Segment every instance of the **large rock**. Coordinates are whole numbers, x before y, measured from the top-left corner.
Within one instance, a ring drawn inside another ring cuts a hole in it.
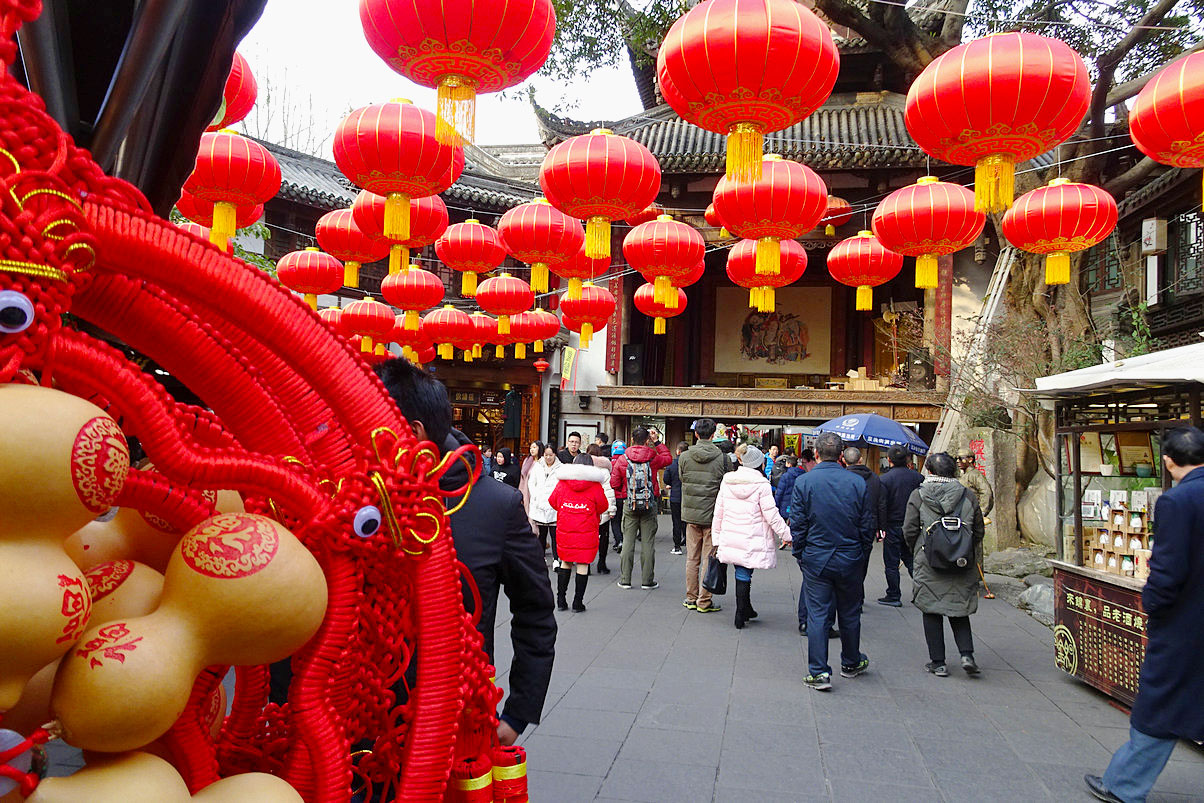
[[[993,553],[985,557],[983,564],[984,572],[1019,578],[1032,574],[1052,576],[1052,570],[1044,556],[1030,549],[1014,548]]]
[[[1026,588],[1024,582],[1014,577],[987,573],[985,577],[987,586],[996,597],[1007,602],[1015,607],[1018,607],[1019,598]]]
[[[1032,542],[1053,547],[1057,546],[1058,522],[1056,507],[1056,486],[1054,480],[1043,471],[1038,471],[1034,478],[1022,495],[1018,507],[1018,522],[1022,535]]]
[[[1053,581],[1051,577],[1040,574],[1028,574],[1023,579],[1025,586],[1044,585],[1053,585]]]
[[[1054,590],[1052,585],[1038,584],[1028,588],[1020,595],[1018,607],[1029,612],[1037,620],[1049,627],[1053,627],[1054,619]]]

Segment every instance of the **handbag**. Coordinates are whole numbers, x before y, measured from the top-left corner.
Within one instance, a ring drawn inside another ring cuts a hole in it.
[[[710,555],[705,575],[702,584],[705,590],[714,595],[725,595],[727,588],[727,565],[721,562],[716,555]]]

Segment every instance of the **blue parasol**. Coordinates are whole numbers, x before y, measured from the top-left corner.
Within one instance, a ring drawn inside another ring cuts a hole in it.
[[[825,422],[815,428],[815,434],[830,432],[836,434],[847,443],[855,444],[859,443],[882,447],[901,446],[916,455],[926,455],[930,448],[912,429],[886,417],[870,413],[848,415]]]

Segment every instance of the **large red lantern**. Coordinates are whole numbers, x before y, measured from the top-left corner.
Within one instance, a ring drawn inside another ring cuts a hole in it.
[[[676,316],[684,312],[686,305],[686,294],[679,288],[670,288],[670,292],[676,296],[674,306],[659,302],[655,298],[655,288],[653,284],[647,282],[638,288],[634,296],[634,304],[637,310],[646,316],[654,318],[653,334],[657,335],[666,334],[666,318]]]
[[[561,299],[560,305],[565,317],[565,325],[580,333],[580,348],[588,349],[594,333],[604,329],[617,304],[613,295],[606,289],[587,282],[581,287],[581,298],[572,301],[566,297]]]
[[[462,168],[462,152],[458,146],[437,141],[435,115],[408,102],[396,101],[368,106],[351,112],[339,125],[334,135],[333,150],[335,162],[344,175],[355,184],[386,199],[383,234],[390,241],[404,241],[410,238],[410,199],[440,194],[457,179]]]
[[[477,288],[476,297],[477,303],[487,312],[497,315],[497,330],[499,334],[506,335],[510,334],[511,326],[510,316],[520,313],[530,308],[534,302],[534,293],[528,283],[521,279],[504,272],[498,276],[487,279]]]
[[[477,287],[477,274],[493,270],[505,260],[506,251],[496,230],[475,219],[470,219],[460,223],[449,226],[444,233],[435,243],[436,254],[446,265],[463,273],[461,292],[463,296],[474,297]]]
[[[361,351],[367,352],[372,351],[377,342],[386,343],[392,332],[395,322],[395,317],[390,307],[374,300],[370,296],[353,302],[343,309],[339,319],[340,326],[346,336],[357,335],[361,337]]]
[[[861,231],[856,236],[845,239],[832,248],[827,259],[827,266],[832,276],[843,284],[857,288],[855,310],[866,311],[873,309],[873,287],[886,283],[895,277],[902,268],[904,256],[884,247],[871,231]]]
[[[550,51],[555,33],[556,17],[552,0],[479,0],[439,3],[418,3],[407,0],[360,0],[360,18],[368,44],[392,69],[419,85],[437,88],[441,142],[458,142],[460,137],[474,139],[476,94],[500,91],[521,82],[541,68]]]
[[[498,226],[498,232],[507,251],[515,258],[531,266],[531,287],[535,293],[548,292],[549,265],[565,261],[581,250],[585,240],[585,233],[580,221],[556,209],[545,199],[541,198],[512,208],[503,215]]]
[[[246,59],[239,53],[235,51],[229,74],[223,90],[221,105],[211,124],[205,130],[215,131],[227,128],[244,119],[254,106],[257,96],[257,84]]]
[[[727,229],[738,237],[757,240],[756,271],[764,276],[778,273],[780,258],[780,241],[794,239],[815,228],[827,210],[827,190],[821,178],[807,166],[772,155],[766,155],[761,177],[753,181],[737,182],[722,178],[714,191],[714,208]]]
[[[1049,285],[1068,284],[1070,275],[1069,254],[1086,249],[1104,240],[1116,227],[1118,216],[1117,204],[1111,195],[1099,187],[1059,178],[1047,185],[1022,195],[1002,218],[1002,231],[1007,240],[1022,251],[1046,255],[1045,283]]]
[[[329,324],[337,332],[342,333],[341,322],[340,324],[342,310],[336,307],[331,307],[318,310],[318,314],[321,319]]]
[[[670,215],[661,215],[656,220],[636,225],[623,240],[623,254],[629,264],[643,275],[646,280],[653,283],[655,303],[664,305],[668,309],[676,309],[677,295],[673,290],[673,280],[690,273],[705,255],[705,243],[700,233],[692,226],[674,221]]]
[[[828,27],[805,6],[792,0],[707,0],[695,6],[672,25],[659,49],[656,63],[660,90],[667,103],[684,119],[704,129],[727,135],[727,178],[743,182],[761,176],[764,133],[793,126],[821,106],[830,95],[839,71],[839,54]]]
[[[360,265],[382,259],[389,253],[388,243],[381,238],[369,236],[356,223],[351,209],[339,209],[327,213],[318,220],[315,230],[316,239],[321,247],[344,263],[345,271],[343,283],[350,287],[358,287]]]
[[[185,218],[206,227],[212,227],[215,207],[214,202],[201,199],[186,191],[182,191],[180,198],[176,201],[176,210]],[[254,224],[264,216],[264,204],[260,203],[253,205],[243,205],[235,207],[235,224],[236,230],[245,228]]]
[[[437,195],[409,199],[410,224],[408,237],[391,240],[384,235],[384,224],[387,205],[386,198],[362,189],[353,203],[352,213],[357,225],[365,234],[386,246],[389,258],[388,272],[396,273],[410,263],[410,250],[427,246],[435,242],[447,228],[449,220],[447,209],[443,200]]]
[[[544,341],[557,336],[561,328],[560,318],[551,312],[541,308],[537,308],[527,313],[524,313],[525,319],[524,325],[527,338],[532,344],[534,353],[544,353]]]
[[[510,316],[510,339],[514,346],[514,355],[516,359],[525,359],[527,344],[532,338],[531,336],[533,323],[530,309]]]
[[[985,212],[1004,211],[1014,198],[1014,164],[1045,153],[1068,138],[1077,129],[1087,111],[1091,90],[1087,69],[1078,53],[1061,41],[1028,33],[999,33],[955,47],[929,63],[908,90],[904,121],[910,135],[931,156],[954,164],[975,165],[975,208]]]
[[[288,288],[304,295],[305,300],[313,310],[317,311],[317,295],[334,293],[343,285],[344,266],[337,258],[314,247],[286,254],[276,264],[277,278]]]
[[[626,137],[616,135],[606,129],[596,129],[589,134],[573,137],[553,147],[546,156],[540,170],[540,184],[548,200],[561,211],[586,222],[585,254],[591,258],[610,257],[610,223],[638,213],[654,202],[660,188],[661,170],[658,162],[646,147]]]
[[[849,221],[853,214],[853,206],[846,200],[837,196],[829,195],[827,201],[827,208],[820,222],[825,228],[825,235],[830,237],[836,235],[836,229]]]
[[[801,244],[794,240],[784,240],[781,244],[780,272],[770,276],[756,273],[756,260],[757,242],[752,240],[743,240],[732,246],[728,254],[726,270],[728,277],[737,285],[749,290],[749,307],[761,312],[773,312],[775,308],[775,292],[777,288],[785,287],[799,280],[805,272],[808,262],[805,250]]]
[[[1129,114],[1129,133],[1134,144],[1149,157],[1158,162],[1184,168],[1204,167],[1204,92],[1204,53],[1196,52],[1176,61],[1163,69],[1149,81],[1138,95]]]
[[[586,257],[583,245],[575,255],[563,261],[549,265],[549,269],[558,276],[567,280],[568,284],[565,297],[575,300],[580,298],[580,292],[583,282],[592,280],[605,274],[611,265],[610,257],[596,258]]]
[[[449,304],[426,314],[423,319],[421,329],[436,346],[439,356],[446,360],[452,359],[454,345],[473,337],[473,323],[469,315]]]
[[[974,194],[959,184],[943,182],[933,176],[920,177],[916,184],[894,191],[879,204],[872,217],[872,230],[884,247],[903,255],[916,257],[915,287],[927,289],[938,287],[938,257],[956,252],[972,244],[980,236],[986,221],[986,214],[975,209]]]
[[[278,164],[269,151],[257,142],[230,132],[203,133],[194,169],[183,188],[197,198],[214,204],[213,222],[211,228],[211,241],[224,251],[228,249],[228,241],[236,231],[236,209],[240,206],[253,206],[265,203],[276,195],[281,185],[281,172]]]
[[[437,305],[444,299],[445,289],[441,280],[433,273],[412,265],[399,272],[386,275],[381,283],[381,294],[388,303],[405,311],[404,318],[404,327],[411,331],[417,331],[420,327],[420,312]]]

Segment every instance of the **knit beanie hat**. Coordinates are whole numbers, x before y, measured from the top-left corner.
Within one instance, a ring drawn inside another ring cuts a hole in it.
[[[755,446],[749,445],[747,449],[741,457],[741,464],[746,467],[758,469],[763,467],[765,460],[763,452]]]

